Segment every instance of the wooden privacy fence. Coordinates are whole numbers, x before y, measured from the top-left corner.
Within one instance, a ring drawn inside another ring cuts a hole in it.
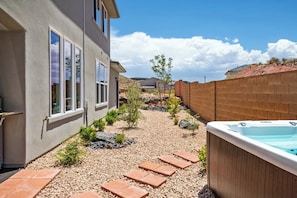
[[[217,81],[201,84],[197,82],[188,83],[180,80],[175,83],[175,95],[181,97],[184,104],[193,111],[200,114],[201,117],[208,121],[241,120],[297,120],[297,71],[286,72],[249,77]]]

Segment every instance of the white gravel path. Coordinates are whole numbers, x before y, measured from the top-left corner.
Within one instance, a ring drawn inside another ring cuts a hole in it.
[[[137,128],[128,130],[124,127],[128,125],[123,121],[118,121],[112,126],[107,126],[105,132],[125,133],[126,137],[135,139],[137,143],[121,149],[100,149],[96,150],[89,148],[84,148],[87,152],[82,163],[69,167],[58,166],[55,154],[64,145],[61,145],[29,164],[25,169],[33,169],[54,168],[61,169],[60,174],[46,187],[38,194],[37,198],[43,198],[47,197],[54,198],[67,198],[71,195],[91,190],[96,192],[104,198],[116,197],[111,194],[101,189],[101,185],[107,182],[117,179],[121,179],[127,181],[131,184],[144,188],[150,193],[148,197],[157,198],[167,197],[170,198],[197,198],[199,192],[207,182],[205,177],[199,176],[199,170],[201,170],[201,166],[200,162],[193,164],[185,169],[178,169],[176,173],[168,178],[164,184],[157,188],[153,188],[147,185],[137,183],[124,177],[123,174],[132,169],[136,169],[143,162],[149,160],[155,162],[162,163],[157,157],[166,154],[171,154],[178,150],[185,150],[189,152],[197,153],[196,148],[200,148],[206,144],[206,132],[205,125],[201,122],[197,135],[193,136],[189,130],[181,129],[177,126],[173,124],[173,121],[168,112],[149,111],[141,110],[143,115],[144,119],[140,120]],[[182,110],[177,116],[180,119],[185,118],[187,114]]]

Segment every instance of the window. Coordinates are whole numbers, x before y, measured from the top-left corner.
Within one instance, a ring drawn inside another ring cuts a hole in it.
[[[103,0],[94,0],[94,12],[95,20],[98,26],[102,31],[107,38],[108,36],[108,29],[109,25],[108,14],[107,10],[104,5],[102,1]]]
[[[103,32],[106,37],[108,36],[108,16],[107,11],[104,6],[103,4],[102,7],[102,16],[103,20],[102,29]]]
[[[73,66],[72,61],[73,63],[72,54],[72,45],[69,41],[65,40],[64,45],[64,73],[65,97],[65,105],[66,111],[72,110],[73,108],[73,88],[72,90],[73,84]]]
[[[60,58],[61,56],[60,51],[61,45],[60,47],[61,40],[60,36],[56,33],[52,31],[51,30],[50,37],[50,61],[51,79],[50,77],[51,85],[51,114],[56,114],[61,112],[61,100],[60,102],[61,96],[61,69]]]
[[[81,103],[82,95],[82,80],[81,63],[81,50],[77,47],[75,47],[75,62],[76,78],[75,82],[76,94],[76,108],[82,108],[82,101]]]
[[[107,67],[102,64],[97,60],[96,61],[96,103],[99,104],[107,102],[107,94],[108,88],[107,90],[108,85],[107,76]]]
[[[51,115],[60,114],[70,111],[76,110],[82,107],[82,95],[83,91],[82,78],[82,63],[81,65],[82,56],[81,49],[74,44],[67,40],[62,38],[59,34],[51,30],[50,33],[50,74],[51,90],[50,97],[51,109],[50,111]],[[63,50],[61,50],[61,44],[64,40]]]
[[[100,13],[101,7],[101,0],[95,0],[94,3],[94,9],[95,7],[94,12],[95,20],[98,26],[101,27],[101,11]]]

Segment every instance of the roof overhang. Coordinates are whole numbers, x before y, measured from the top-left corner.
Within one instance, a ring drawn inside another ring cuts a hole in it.
[[[116,71],[120,73],[125,73],[126,71],[124,67],[118,62],[116,61],[112,61],[111,59],[110,64],[111,68],[112,68]]]
[[[120,17],[119,13],[115,0],[103,0],[104,5],[108,11],[109,17],[112,18],[118,18]]]
[[[2,9],[0,7],[0,31],[24,31],[24,28],[16,21]]]

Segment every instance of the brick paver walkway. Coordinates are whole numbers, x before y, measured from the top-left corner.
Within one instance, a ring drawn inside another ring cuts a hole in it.
[[[143,162],[138,167],[145,170],[133,169],[124,174],[125,177],[152,186],[156,188],[160,186],[176,172],[178,168],[183,169],[199,161],[197,154],[184,151],[177,151],[170,155],[159,156],[159,160],[169,164],[169,166],[149,161]],[[18,172],[5,181],[0,184],[0,198],[34,198],[61,170],[51,170],[47,169],[43,170],[28,170],[22,170]],[[122,198],[142,198],[147,196],[150,194],[146,190],[119,179],[104,184],[100,187],[105,190],[110,192]],[[95,191],[89,191],[71,196],[70,198],[102,198]],[[152,174],[149,171],[164,175],[165,177]]]
[[[124,175],[124,176],[139,182],[150,185],[156,188],[157,187],[161,186],[167,179],[165,177],[161,177],[156,175],[151,174],[145,171],[139,170],[132,170],[125,174]]]
[[[145,190],[131,185],[121,180],[115,180],[117,181],[112,181],[103,185],[102,184],[102,188],[113,193],[113,194],[117,195],[122,198],[127,198],[131,197],[136,198],[140,198],[145,197],[149,195]],[[178,157],[174,157],[173,155],[166,155],[157,157],[162,161],[178,168],[183,169],[195,163],[199,161],[198,157],[195,154],[184,151],[177,151],[173,154]],[[123,175],[135,181],[150,185],[156,188],[160,186],[165,182],[166,182],[167,178],[159,176],[154,175],[144,171],[134,169]],[[162,174],[166,176],[170,176],[174,174],[177,170],[176,168],[170,166],[166,166],[153,162],[147,161],[140,164],[139,167],[140,168]],[[121,191],[125,190],[125,194]],[[125,189],[130,189],[128,190]]]
[[[156,163],[148,161],[145,162],[139,165],[140,166],[138,167],[143,169],[152,171],[166,176],[170,176],[174,174],[175,173],[177,169],[173,167],[169,166],[167,166]]]
[[[18,172],[0,184],[0,198],[32,198],[36,196],[56,175],[61,171],[59,170],[53,170],[45,169],[43,170],[22,170]]]

